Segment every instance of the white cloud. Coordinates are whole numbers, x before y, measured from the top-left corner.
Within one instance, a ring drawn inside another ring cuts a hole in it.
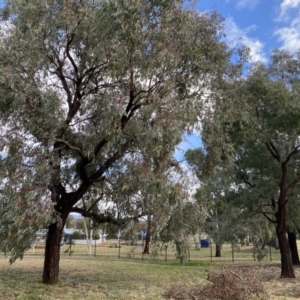
[[[226,0],[227,3],[231,1],[232,2],[236,2],[235,7],[238,9],[242,9],[246,8],[251,10],[255,8],[260,2],[260,0]]]
[[[267,61],[266,57],[263,51],[264,44],[258,39],[256,38],[252,38],[247,36],[247,33],[251,31],[256,29],[256,25],[252,25],[244,29],[239,28],[231,17],[227,18],[225,23],[226,29],[225,29],[227,37],[227,42],[232,43],[236,43],[239,38],[245,46],[249,47],[250,51],[251,60],[254,62],[258,61],[265,62]]]
[[[274,35],[278,36],[278,40],[283,43],[281,48],[286,49],[290,51],[295,51],[300,49],[300,17],[296,18],[298,19],[294,19],[290,26],[286,27],[283,27],[275,31]]]
[[[290,51],[295,51],[300,49],[300,14],[299,10],[300,4],[300,0],[283,0],[280,5],[279,12],[279,16],[276,21],[279,22],[284,22],[284,26],[278,29],[273,34],[278,37],[278,39],[282,44],[281,48],[286,49]]]
[[[236,8],[239,9],[247,8],[251,10],[255,8],[259,3],[261,1],[257,0],[239,0],[236,5]]]
[[[249,26],[243,30],[244,32],[248,33],[252,31],[256,31],[257,27],[257,25],[255,24],[253,24]]]
[[[300,6],[300,0],[283,0],[281,4],[280,5],[280,11],[279,20],[285,19],[288,18],[287,13],[287,12],[289,9],[298,8],[296,7]]]

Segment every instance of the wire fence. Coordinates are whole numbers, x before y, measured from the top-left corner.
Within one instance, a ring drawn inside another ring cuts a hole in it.
[[[131,246],[129,242],[116,240],[109,240],[100,243],[94,240],[89,250],[87,244],[78,244],[75,239],[72,243],[68,243],[61,246],[61,259],[68,256],[85,255],[91,255],[97,257],[108,257],[147,260],[170,261],[174,261],[178,260],[176,248],[175,244],[165,244],[160,242],[150,243],[149,254],[144,254],[144,241],[139,241],[135,244]],[[216,257],[216,244],[211,244],[205,247],[201,247],[200,250],[196,250],[195,244],[191,243],[187,246],[186,255],[186,260],[189,261],[227,262],[276,261],[280,261],[280,254],[279,250],[266,245],[264,249],[258,248],[253,244],[247,245],[238,245],[224,244],[221,249],[221,257]],[[45,246],[41,244],[37,244],[28,249],[25,255],[44,255]]]

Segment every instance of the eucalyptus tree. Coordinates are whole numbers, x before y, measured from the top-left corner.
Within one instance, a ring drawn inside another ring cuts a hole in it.
[[[182,185],[178,183],[168,199],[169,204],[172,208],[170,209],[168,214],[165,219],[164,223],[160,222],[160,229],[154,237],[165,243],[167,245],[170,243],[174,242],[176,247],[176,255],[182,265],[188,258],[189,240],[191,233],[197,232],[198,228],[203,228],[203,223],[204,217],[202,207],[196,202],[191,200],[191,195],[185,191]]]
[[[92,217],[82,217],[83,227],[85,233],[85,237],[87,246],[87,254],[90,255],[92,254],[92,242],[94,238],[95,240],[98,235],[99,237],[99,223],[95,221]],[[92,202],[87,208],[87,206],[86,200],[83,204],[83,209],[88,212],[92,212],[97,214],[98,215],[99,215],[98,211],[99,211],[97,206],[96,208],[94,203],[98,203],[98,199],[97,201],[92,201],[95,199],[91,198]],[[87,198],[88,193],[81,199]]]
[[[115,187],[122,186],[122,194],[117,189],[114,194],[114,199],[118,198],[118,193],[122,197],[121,201],[117,202],[120,211],[122,211],[122,215],[128,215],[129,209],[145,216],[144,220],[146,228],[146,233],[143,254],[149,254],[150,248],[150,241],[151,237],[157,237],[160,233],[179,200],[181,194],[179,191],[184,187],[187,191],[190,183],[190,179],[173,157],[173,148],[169,148],[169,145],[176,145],[180,139],[175,133],[169,137],[174,141],[168,141],[166,136],[163,137],[164,141],[162,146],[150,155],[142,151],[133,159],[127,160],[126,171],[120,170]],[[128,201],[124,201],[124,197],[128,197]],[[177,201],[169,200],[175,197]]]
[[[288,219],[298,210],[298,202],[300,175],[299,163],[300,153],[300,104],[299,100],[300,82],[300,53],[293,55],[285,51],[274,50],[270,58],[269,66],[258,64],[253,67],[249,75],[244,79],[231,86],[232,103],[225,103],[220,99],[215,107],[214,114],[215,119],[214,128],[211,130],[211,120],[207,119],[207,140],[214,149],[225,158],[230,158],[236,170],[236,183],[237,193],[242,201],[244,209],[248,208],[249,212],[263,214],[269,221],[275,224],[281,256],[281,277],[295,277],[286,231]],[[216,138],[209,138],[218,131],[224,133]]]
[[[299,203],[300,199],[299,198],[299,194],[295,189],[293,192],[293,197],[290,198],[288,203],[287,204],[287,228],[288,240],[292,258],[292,261],[294,265],[299,265],[300,263],[298,250],[297,241],[297,236],[300,232],[299,221],[300,208]]]
[[[5,214],[1,212],[0,228],[6,232],[6,238],[0,241],[0,248],[11,255],[12,260],[22,256],[29,235],[32,236],[38,227],[48,225],[43,276],[43,283],[54,284],[58,282],[61,232],[70,212],[75,211],[101,222],[115,222],[116,215],[104,212],[98,215],[79,205],[83,196],[92,189],[100,190],[120,159],[132,156],[141,149],[150,154],[161,148],[175,146],[165,145],[163,137],[177,132],[177,136],[194,123],[203,108],[203,94],[209,94],[204,99],[213,98],[219,84],[225,77],[235,76],[236,68],[230,62],[231,52],[221,40],[222,20],[216,13],[206,14],[189,8],[184,1],[173,0],[157,1],[142,0],[90,1],[38,1],[8,0],[1,13],[6,25],[6,30],[1,37],[0,53],[1,123],[1,147],[4,151],[1,160],[2,187],[1,200],[6,206]],[[162,124],[167,125],[165,133],[160,131]]]
[[[211,159],[210,154],[205,147],[191,150],[188,150],[185,155],[186,160],[201,182],[201,186],[197,190],[193,197],[202,208],[202,212],[204,220],[204,231],[212,238],[216,245],[215,257],[221,257],[222,247],[225,242],[236,244],[237,240],[246,236],[246,228],[247,216],[242,214],[241,210],[234,203],[233,198],[235,197],[234,176],[232,165],[225,162],[219,161],[217,167]]]

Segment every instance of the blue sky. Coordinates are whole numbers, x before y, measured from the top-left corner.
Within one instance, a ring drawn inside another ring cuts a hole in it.
[[[180,162],[184,160],[184,156],[185,152],[189,149],[194,149],[202,146],[203,145],[201,140],[199,136],[195,133],[191,133],[193,134],[185,134],[183,138],[183,140],[178,146],[174,155],[176,160]]]
[[[270,52],[275,48],[284,49],[294,52],[300,49],[300,0],[199,0],[196,8],[205,11],[215,10],[221,14],[224,18],[226,40],[229,45],[233,47],[240,41],[250,48],[251,59],[253,62],[260,61],[267,63]],[[195,134],[184,136],[184,141],[179,145],[175,154],[176,160],[183,160],[184,152],[188,149],[202,146],[200,138]]]
[[[214,9],[220,13],[225,19],[225,32],[227,36],[226,40],[233,45],[240,37],[244,43],[249,46],[251,50],[251,56],[253,61],[261,60],[259,61],[267,62],[270,51],[275,48],[286,49],[290,51],[297,51],[300,47],[300,0],[199,0],[197,7],[202,10],[207,11]]]

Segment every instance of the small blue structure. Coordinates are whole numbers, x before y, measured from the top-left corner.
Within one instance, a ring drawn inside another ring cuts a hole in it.
[[[210,246],[210,241],[207,239],[203,240],[200,240],[201,248],[209,248]]]

